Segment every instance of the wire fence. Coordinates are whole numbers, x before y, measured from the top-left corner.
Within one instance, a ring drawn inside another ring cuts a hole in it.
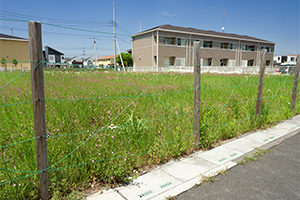
[[[296,107],[294,113],[290,111],[291,103],[292,89],[295,82],[293,74],[289,73],[285,76],[277,76],[274,67],[265,68],[267,75],[264,80],[263,104],[259,117],[255,111],[259,66],[249,67],[227,67],[221,66],[201,67],[202,74],[201,79],[201,105],[200,110],[194,110],[193,101],[194,90],[200,89],[193,84],[193,74],[184,72],[194,72],[194,66],[188,67],[176,66],[162,67],[150,66],[141,71],[151,73],[138,73],[142,69],[129,68],[125,70],[113,71],[106,69],[98,69],[98,66],[82,68],[66,69],[44,69],[45,89],[45,99],[32,99],[30,75],[41,62],[31,61],[23,61],[29,63],[34,63],[34,67],[25,71],[6,71],[0,72],[1,83],[0,88],[1,97],[0,104],[0,130],[1,134],[0,145],[0,185],[2,196],[12,196],[19,190],[19,198],[37,197],[29,191],[38,189],[37,175],[46,171],[50,172],[50,188],[52,196],[57,191],[61,191],[62,186],[67,187],[85,182],[98,182],[114,184],[135,176],[136,171],[143,172],[144,166],[155,166],[168,160],[189,154],[195,150],[194,134],[200,133],[200,147],[207,149],[225,139],[231,138],[243,133],[290,117],[300,113],[299,96],[296,100]],[[32,103],[41,100],[45,101],[46,107],[46,120],[47,134],[42,136],[47,139],[49,158],[49,166],[42,170],[37,170],[35,146],[34,141],[40,137],[34,137],[34,129]],[[200,130],[193,132],[193,114],[200,111]],[[74,31],[94,32],[93,31],[67,27],[46,23],[41,24]],[[97,33],[108,34],[110,33],[94,31]],[[186,56],[192,53],[192,49]]]

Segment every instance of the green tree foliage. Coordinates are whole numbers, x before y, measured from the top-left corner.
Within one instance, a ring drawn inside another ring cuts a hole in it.
[[[12,62],[15,66],[16,67],[17,67],[18,61],[15,59],[13,59]]]
[[[133,66],[133,62],[132,55],[129,53],[124,53],[122,52],[121,54],[123,61],[125,67],[129,67]],[[116,62],[120,65],[118,66],[122,66],[122,64],[121,59],[119,54],[116,59]]]
[[[1,62],[2,66],[3,65],[6,63],[6,59],[2,57]]]

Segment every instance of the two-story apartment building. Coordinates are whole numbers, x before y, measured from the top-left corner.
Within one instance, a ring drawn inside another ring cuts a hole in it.
[[[99,66],[104,67],[114,67],[114,55],[107,55],[109,56],[105,56],[97,58]],[[118,64],[117,65],[118,67]]]
[[[273,61],[275,43],[253,37],[242,35],[211,31],[167,25],[163,25],[141,32],[132,36],[132,54],[135,68],[144,67],[183,66],[193,66],[194,62],[193,54],[194,42],[199,41],[201,45],[201,62],[202,66],[253,66],[257,65],[261,57],[261,50],[267,49],[266,58],[266,65],[272,65]]]

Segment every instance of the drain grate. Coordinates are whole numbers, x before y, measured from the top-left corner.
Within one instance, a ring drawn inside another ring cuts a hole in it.
[[[160,188],[164,188],[169,186],[172,185],[172,182],[167,182],[169,183],[166,183],[160,186]]]
[[[233,157],[237,155],[237,153],[233,153],[235,154],[230,155],[230,157]]]
[[[150,190],[146,192],[139,195],[137,195],[141,198],[145,197],[153,193],[154,192]]]

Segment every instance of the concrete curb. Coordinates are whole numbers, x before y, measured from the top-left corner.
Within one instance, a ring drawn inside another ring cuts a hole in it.
[[[95,194],[87,197],[87,200],[124,200],[166,199],[166,197],[175,196],[189,189],[195,185],[200,183],[203,176],[214,176],[220,171],[232,168],[247,155],[250,155],[254,153],[256,148],[264,149],[268,149],[297,134],[300,133],[300,115],[284,121],[269,129],[252,132],[245,134],[238,138],[230,140],[219,146],[208,151],[199,151],[185,158],[171,161],[164,165],[156,168],[150,172],[139,177],[129,185],[124,187],[120,187],[113,190],[104,191],[103,194]]]

